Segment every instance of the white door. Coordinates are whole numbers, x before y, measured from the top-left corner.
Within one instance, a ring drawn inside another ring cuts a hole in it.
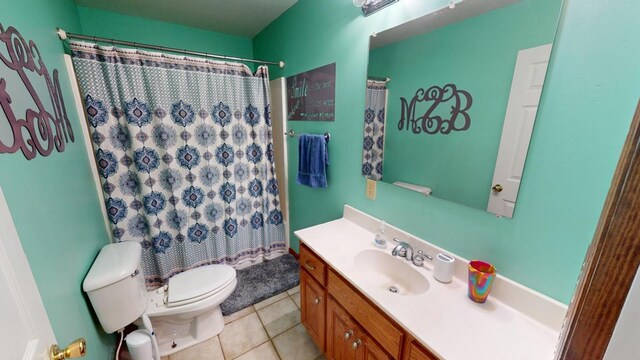
[[[640,269],[638,267],[634,280],[628,293],[605,353],[603,360],[636,360],[640,359],[640,343],[637,338],[640,334],[640,322],[637,320],[640,319]]]
[[[287,248],[290,246],[289,235],[289,223],[288,190],[287,136],[284,134],[287,130],[286,108],[286,79],[283,77],[270,81],[271,113],[274,148],[274,157],[276,169],[276,176],[279,188],[279,199],[285,227],[286,244]]]
[[[503,128],[494,174],[492,186],[490,192],[487,211],[510,219],[513,215],[524,166],[528,150],[551,51],[552,43],[538,47],[522,50],[518,52]]]
[[[26,257],[24,253],[10,213],[3,193],[0,187],[0,346],[2,359],[43,360],[49,359],[48,351],[51,345],[56,343],[55,337]]]

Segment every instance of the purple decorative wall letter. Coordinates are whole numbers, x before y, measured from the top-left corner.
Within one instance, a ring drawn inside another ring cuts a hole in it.
[[[9,27],[5,30],[0,23],[0,59],[7,68],[0,67],[0,127],[0,154],[7,153],[15,153],[20,150],[28,160],[33,159],[38,153],[43,156],[49,156],[54,149],[59,152],[63,152],[68,141],[74,142],[74,136],[65,108],[58,77],[58,70],[54,69],[52,79],[41,57],[38,49],[33,41],[26,42],[20,33],[14,27]],[[34,85],[33,80],[43,81],[48,91],[48,97],[47,106],[50,101],[50,109],[46,108]],[[19,85],[12,84],[8,91],[6,78],[10,75],[12,70],[22,81],[24,88],[19,90]],[[19,102],[17,96],[24,96],[25,92],[31,97]],[[15,109],[16,103],[26,104],[24,109]],[[24,118],[20,118],[20,111],[24,111]],[[12,98],[10,91],[15,94],[19,94]]]

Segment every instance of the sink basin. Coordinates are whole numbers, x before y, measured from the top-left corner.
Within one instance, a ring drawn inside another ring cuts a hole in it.
[[[377,250],[369,249],[361,252],[356,255],[354,260],[356,265],[365,275],[364,280],[372,285],[382,288],[396,294],[405,296],[422,294],[428,290],[429,286],[429,282],[421,273],[414,269],[412,264],[404,259],[397,258],[387,253]]]

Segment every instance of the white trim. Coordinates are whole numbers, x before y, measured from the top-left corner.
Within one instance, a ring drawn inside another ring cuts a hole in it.
[[[83,102],[80,93],[77,80],[70,55],[66,54],[65,53],[64,58],[70,82],[79,122],[82,129],[82,134],[85,144],[85,148],[95,187],[101,205],[100,207],[105,227],[111,243],[115,242],[110,224],[109,223],[105,203],[105,199],[101,184],[100,177],[98,172],[94,154],[94,150],[92,146],[91,138],[83,106]]]
[[[283,164],[277,163],[277,155],[275,167],[282,170],[283,178],[278,178],[279,190],[284,193],[285,202],[280,204],[284,216],[283,223],[285,227],[285,240],[286,248],[290,249],[290,227],[289,190],[288,181],[289,183],[288,168],[288,145],[286,132],[288,131],[287,127],[286,110],[287,104],[286,91],[286,79],[281,77],[270,81],[270,86],[272,121],[273,138],[274,146],[282,147],[283,155]],[[271,90],[280,90],[278,92]]]

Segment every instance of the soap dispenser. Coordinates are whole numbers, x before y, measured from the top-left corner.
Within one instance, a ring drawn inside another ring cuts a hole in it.
[[[385,225],[386,225],[385,221],[381,221],[378,231],[375,236],[374,245],[378,248],[382,249],[386,249],[387,247],[387,243],[385,239],[384,240]]]

